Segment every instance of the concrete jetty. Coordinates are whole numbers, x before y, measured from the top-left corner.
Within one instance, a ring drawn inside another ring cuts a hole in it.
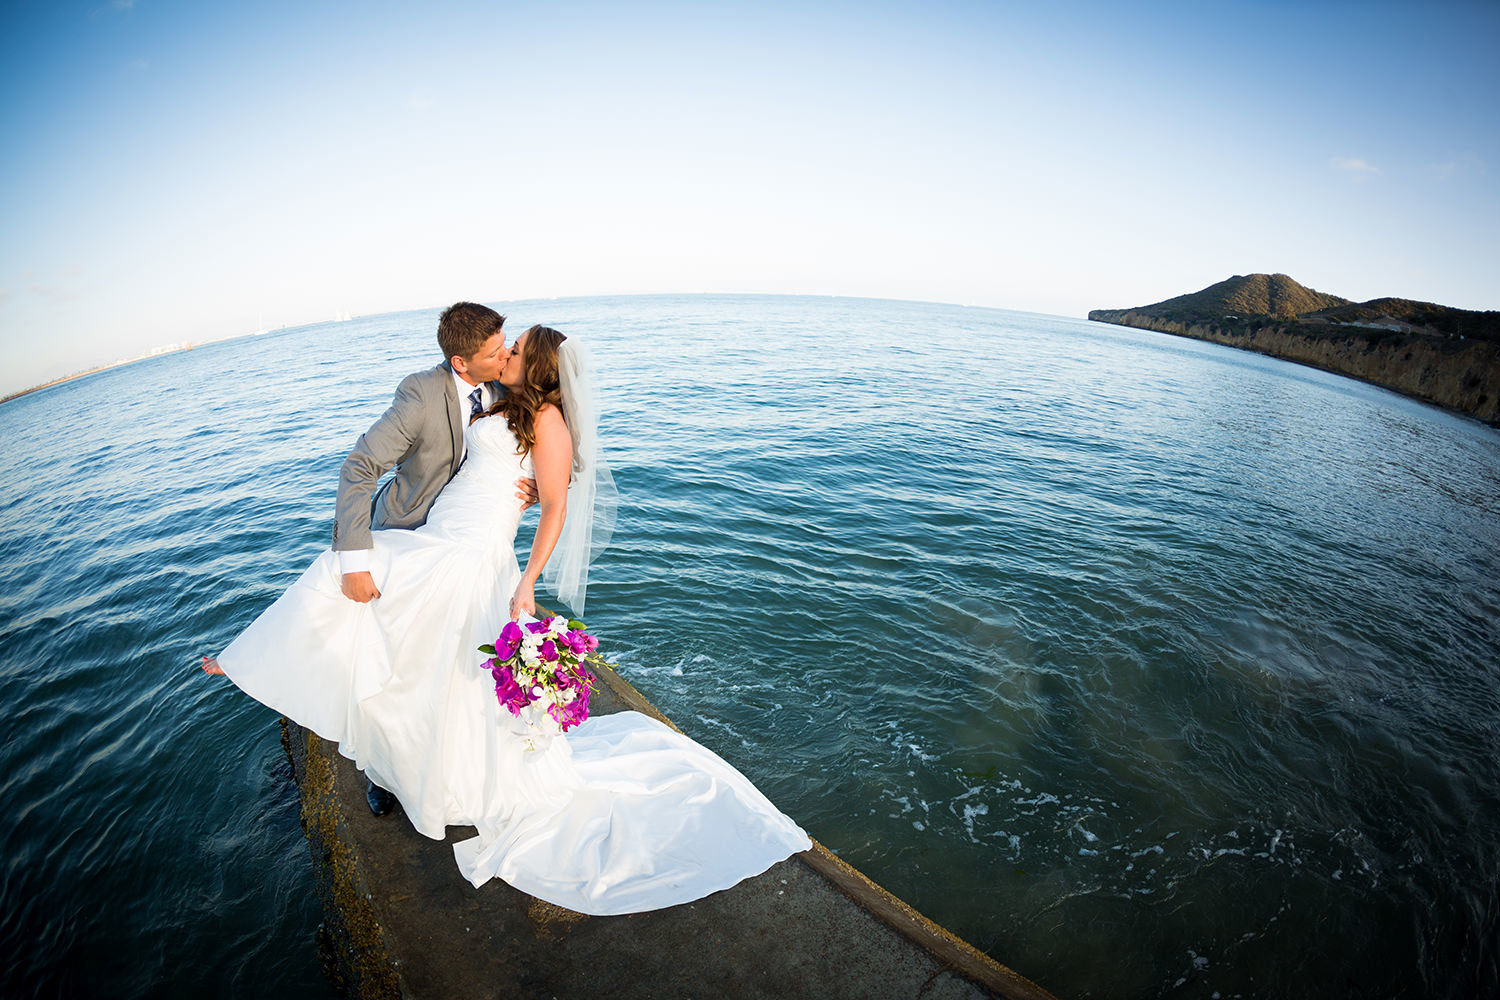
[[[681,998],[885,998],[1042,1000],[1052,995],[933,923],[817,844],[741,884],[696,902],[642,914],[593,918],[535,899],[496,879],[475,890],[458,872],[450,845],[475,834],[472,828],[450,828],[447,843],[424,838],[399,813],[375,819],[364,804],[364,778],[334,745],[283,719],[283,740],[300,792],[302,818],[326,915],[319,939],[326,971],[351,997],[364,998]],[[604,667],[590,707],[595,715],[633,709],[672,724],[616,672]]]

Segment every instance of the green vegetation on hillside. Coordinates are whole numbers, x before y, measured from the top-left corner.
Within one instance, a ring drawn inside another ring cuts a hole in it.
[[[1136,308],[1089,311],[1089,319],[1213,342],[1314,366],[1383,386],[1500,426],[1500,312],[1463,310],[1427,303],[1388,297],[1357,303],[1308,289],[1284,274],[1236,276],[1191,294]]]
[[[1374,342],[1398,336],[1460,338],[1500,342],[1500,312],[1462,310],[1432,303],[1393,298],[1381,298],[1359,303],[1310,289],[1284,274],[1237,275],[1198,291],[1149,305],[1123,310],[1092,310],[1088,318],[1106,322],[1121,322],[1126,312],[1141,320],[1155,320],[1191,326],[1211,326],[1234,334],[1272,325],[1285,326],[1311,338],[1355,335]]]
[[[1500,342],[1500,312],[1463,310],[1430,303],[1394,298],[1381,298],[1358,304],[1351,304],[1304,315],[1302,319],[1308,322],[1382,328],[1407,332]]]
[[[1150,306],[1140,307],[1134,311],[1177,321],[1215,321],[1227,318],[1269,317],[1274,319],[1291,320],[1305,313],[1347,305],[1349,300],[1308,289],[1285,274],[1253,274],[1246,276],[1237,275],[1197,292],[1176,297]]]

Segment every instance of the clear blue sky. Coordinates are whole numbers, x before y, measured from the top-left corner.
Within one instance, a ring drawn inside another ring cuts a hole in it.
[[[503,4],[9,2],[1,14],[0,393],[158,346],[357,314],[542,296],[691,291],[841,294],[968,303],[1070,315],[1155,301],[1241,273],[1276,271],[1352,300],[1392,294],[1469,308],[1500,309],[1500,3],[1248,0],[1169,3]]]

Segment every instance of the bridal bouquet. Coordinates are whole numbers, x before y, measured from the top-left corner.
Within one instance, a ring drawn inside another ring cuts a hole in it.
[[[494,644],[481,645],[478,650],[490,657],[480,665],[493,674],[498,703],[526,722],[535,733],[549,737],[578,725],[588,717],[589,695],[596,678],[584,668],[598,648],[598,641],[584,630],[583,622],[556,617],[524,623],[507,622]]]

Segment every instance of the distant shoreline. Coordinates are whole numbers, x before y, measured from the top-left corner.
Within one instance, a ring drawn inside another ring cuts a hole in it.
[[[133,358],[117,360],[56,378],[46,382],[0,397],[0,405],[21,397],[104,371],[175,353],[192,350],[195,346],[192,342],[179,345],[170,345]]]
[[[165,356],[189,351],[211,345],[247,337],[255,337],[274,332],[284,332],[292,327],[282,326],[204,340],[163,345],[135,357],[119,359],[56,378],[0,397],[0,404],[62,384],[113,369]]]

